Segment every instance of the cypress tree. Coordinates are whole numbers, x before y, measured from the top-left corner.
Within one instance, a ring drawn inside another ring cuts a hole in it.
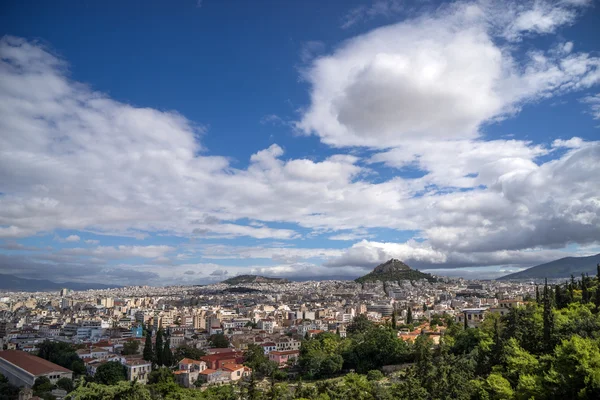
[[[174,363],[173,359],[174,357],[170,347],[170,341],[168,335],[165,339],[164,343],[163,356],[163,362],[166,367],[171,367]]]
[[[565,307],[565,300],[564,295],[561,288],[561,284],[555,286],[555,297],[556,307],[559,309]]]
[[[582,303],[584,304],[588,302],[589,302],[589,295],[587,283],[587,280],[584,274],[582,273],[581,283],[582,297]]]
[[[535,299],[536,303],[540,304],[539,303],[540,301],[539,292],[539,288],[537,284],[536,283],[535,290]]]
[[[544,286],[543,297],[543,338],[544,342],[543,344],[546,349],[550,350],[553,348],[552,343],[552,334],[554,321],[553,314],[551,296],[551,288],[549,288],[547,283],[547,279],[546,277]]]
[[[147,361],[153,362],[154,360],[154,354],[152,342],[152,331],[149,326],[146,333],[145,347],[144,345],[143,355],[143,359]]]
[[[597,278],[596,297],[595,301],[596,307],[596,312],[600,312],[600,263],[598,264],[597,265]]]
[[[396,312],[394,311],[392,315],[392,327],[394,330],[397,329]]]
[[[163,357],[164,353],[163,332],[162,328],[160,328],[157,333],[156,337],[155,346],[155,361],[156,363],[159,367],[164,365],[164,361]]]
[[[465,330],[468,329],[467,315],[466,312],[463,312],[464,322],[464,328]]]
[[[411,307],[408,307],[407,312],[406,323],[408,324],[412,324],[413,320],[412,311]]]

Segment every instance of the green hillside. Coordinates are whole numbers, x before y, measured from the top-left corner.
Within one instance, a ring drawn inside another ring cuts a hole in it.
[[[407,265],[401,261],[396,259],[390,259],[390,260],[375,267],[373,271],[355,280],[356,282],[360,283],[380,281],[397,281],[410,280],[408,281],[426,279],[431,282],[435,282],[437,279],[432,275],[412,269]]]

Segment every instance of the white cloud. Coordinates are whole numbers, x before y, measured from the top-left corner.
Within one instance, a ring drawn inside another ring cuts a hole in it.
[[[71,235],[65,238],[66,243],[67,242],[78,242],[80,241],[80,237],[77,235]]]
[[[84,241],[86,242],[84,243],[95,245],[99,244],[99,240],[89,239]]]
[[[582,99],[582,101],[590,106],[590,112],[594,119],[600,119],[600,94],[597,94],[593,95],[587,96]]]
[[[118,245],[120,246],[100,246],[93,248],[75,248],[63,249],[58,254],[86,256],[91,256],[110,259],[111,258],[128,258],[132,257],[153,258],[161,257],[170,252],[174,251],[175,247],[164,245],[134,246]]]
[[[319,136],[323,142],[335,146],[364,146],[384,148],[404,145],[409,142],[476,139],[482,124],[515,113],[523,104],[558,93],[590,87],[600,80],[599,59],[583,53],[565,55],[533,50],[523,64],[514,57],[515,47],[498,45],[498,26],[504,20],[515,21],[509,36],[516,40],[522,32],[547,33],[572,21],[576,13],[571,8],[543,2],[519,6],[515,3],[508,3],[508,11],[487,2],[465,2],[442,8],[435,13],[380,28],[347,41],[332,54],[317,58],[304,76],[311,85],[311,104],[296,125],[302,132]]]
[[[123,104],[66,77],[66,63],[36,43],[6,36],[0,45],[0,237],[17,238],[60,229],[83,230],[91,233],[143,237],[153,233],[194,238],[231,238],[244,236],[285,241],[301,238],[296,225],[338,241],[368,238],[347,250],[260,246],[251,249],[232,246],[198,248],[203,258],[271,259],[277,266],[225,267],[230,275],[253,269],[267,273],[292,273],[296,270],[327,276],[333,272],[326,266],[316,266],[314,259],[327,260],[337,273],[353,273],[393,256],[422,265],[523,265],[537,257],[547,259],[569,244],[594,246],[600,236],[600,183],[600,142],[550,138],[550,147],[521,140],[485,140],[480,131],[481,125],[516,113],[524,103],[591,86],[599,80],[598,60],[565,44],[546,52],[533,50],[523,59],[512,56],[513,48],[499,45],[507,36],[516,43],[535,33],[545,33],[572,22],[556,13],[540,12],[544,24],[531,16],[508,33],[489,21],[489,3],[446,6],[437,11],[351,39],[331,55],[317,57],[306,77],[313,87],[311,104],[298,126],[336,147],[366,145],[379,151],[364,160],[344,149],[326,158],[286,158],[284,149],[276,144],[252,155],[247,169],[232,168],[227,157],[206,155],[199,141],[204,129],[176,113]],[[77,256],[95,266],[117,259],[147,258],[146,268],[148,280],[169,278],[168,270],[196,255],[170,246],[95,246],[99,242],[88,240],[88,248],[65,249],[35,260],[35,268],[47,268],[45,262],[54,262],[65,274],[83,267]],[[371,228],[417,231],[418,240],[392,244],[368,235]],[[397,169],[413,168],[423,175],[414,178],[378,176],[372,166],[378,162]],[[200,264],[205,277],[225,268],[210,264]],[[125,265],[106,267],[113,277],[125,276]],[[183,277],[195,267],[181,267],[176,274]],[[512,8],[515,17],[529,9]],[[9,258],[5,265],[22,265]]]

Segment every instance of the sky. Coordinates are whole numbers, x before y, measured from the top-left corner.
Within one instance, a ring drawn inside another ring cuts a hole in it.
[[[493,278],[558,258],[600,254],[600,3],[586,0],[491,1],[485,0],[448,2],[389,0],[331,2],[214,0],[166,1],[6,1],[0,5],[0,273],[29,278],[128,285],[175,285],[212,283],[239,274],[257,274],[303,280],[356,278],[390,258],[399,258],[412,267],[440,275],[480,279]]]

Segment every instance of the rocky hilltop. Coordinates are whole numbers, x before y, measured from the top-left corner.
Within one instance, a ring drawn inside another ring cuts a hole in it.
[[[391,259],[386,262],[375,267],[373,271],[368,274],[354,280],[359,283],[380,281],[385,282],[411,280],[418,280],[425,279],[431,282],[435,282],[436,278],[430,274],[424,273],[413,269],[403,262],[396,259]]]
[[[273,278],[255,275],[240,275],[227,279],[221,282],[230,285],[251,284],[270,283],[275,284],[279,284],[290,283],[290,281],[286,279],[280,278]]]

